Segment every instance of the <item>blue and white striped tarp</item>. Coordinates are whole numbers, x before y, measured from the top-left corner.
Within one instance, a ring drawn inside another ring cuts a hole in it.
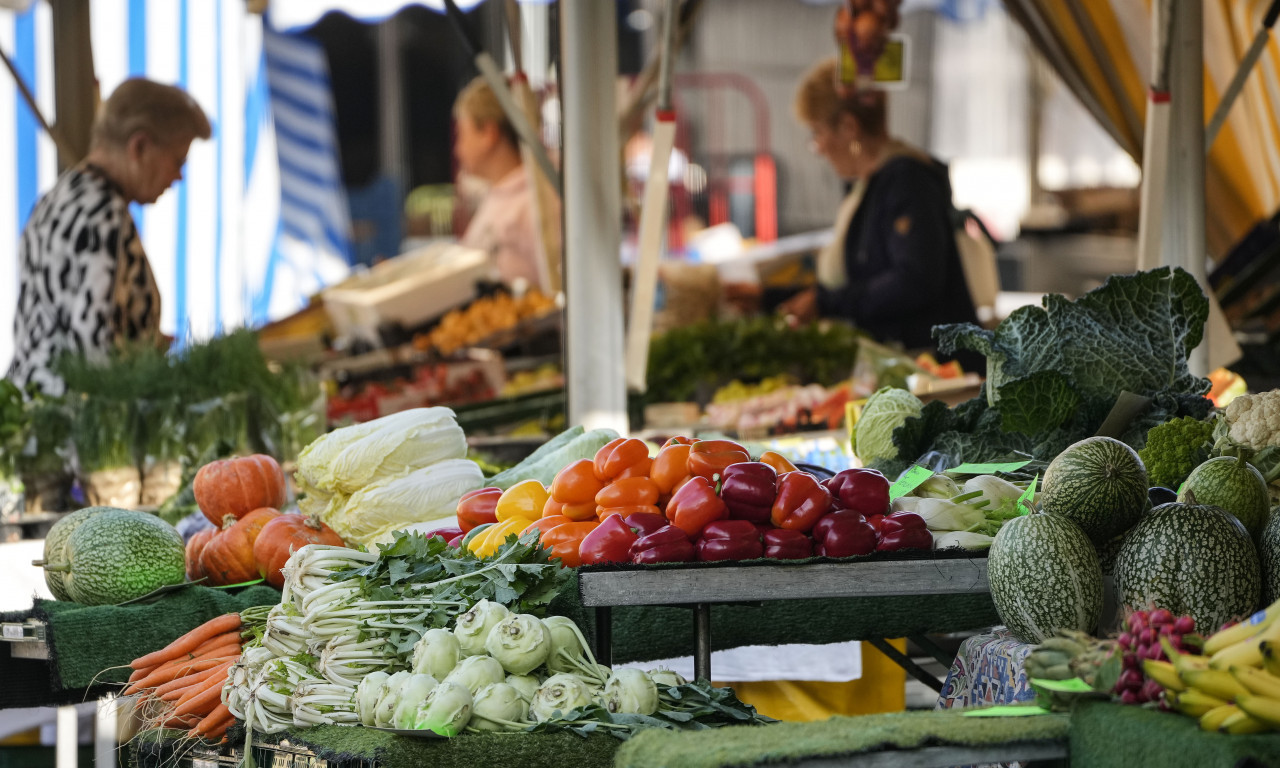
[[[284,316],[305,305],[312,292],[348,274],[349,222],[338,173],[327,70],[313,43],[265,30],[261,16],[247,14],[243,0],[91,0],[91,28],[96,74],[104,98],[128,76],[143,76],[187,89],[211,118],[213,139],[192,144],[184,179],[152,205],[134,211],[163,299],[161,329],[180,338],[206,338],[222,330]],[[53,184],[57,174],[55,149],[25,106],[7,73],[0,72],[0,166],[15,169],[0,176],[0,370],[6,369],[12,352],[12,315],[16,303],[17,245],[22,226],[39,196]],[[11,55],[48,118],[54,122],[51,20],[47,3],[35,3],[23,13],[0,10],[0,46]],[[306,106],[306,125],[296,121],[298,106]]]

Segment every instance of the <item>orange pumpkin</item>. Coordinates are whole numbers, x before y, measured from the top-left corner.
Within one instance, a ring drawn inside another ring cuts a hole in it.
[[[335,532],[316,517],[299,514],[283,514],[267,522],[259,534],[253,548],[253,554],[261,574],[268,583],[278,588],[284,588],[283,568],[293,551],[310,544],[320,544],[345,547],[345,543]]]
[[[196,533],[187,541],[185,554],[187,578],[192,581],[200,580],[204,575],[200,559],[203,549],[218,532],[215,528],[205,528]]]
[[[258,567],[253,554],[254,544],[264,526],[281,514],[275,509],[264,507],[253,511],[238,520],[232,514],[226,517],[223,529],[214,536],[204,547],[200,557],[201,566],[210,585],[217,586],[236,584],[259,578]]]
[[[276,509],[284,506],[287,500],[284,474],[278,462],[268,455],[256,454],[251,456],[217,460],[205,465],[198,471],[193,483],[193,491],[197,504],[207,518],[217,526],[221,526],[226,516],[231,515],[238,519],[259,508],[268,507]]]

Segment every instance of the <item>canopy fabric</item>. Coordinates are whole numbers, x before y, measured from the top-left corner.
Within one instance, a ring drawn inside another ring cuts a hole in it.
[[[445,13],[445,0],[271,0],[270,7],[271,23],[274,28],[286,32],[301,31],[319,22],[322,17],[331,12],[344,14],[355,20],[367,23],[378,23],[396,14],[405,7],[420,6],[439,13]],[[455,0],[456,5],[463,11],[468,11],[479,5],[484,0]],[[523,3],[548,3],[552,0],[518,0]]]
[[[1152,65],[1151,0],[1005,0],[1010,13],[1051,66],[1119,144],[1140,163],[1142,155],[1143,130]],[[1209,253],[1220,259],[1255,223],[1273,213],[1280,204],[1280,50],[1274,37],[1234,106],[1208,156],[1206,168],[1206,225]],[[1206,124],[1258,29],[1267,8],[1267,0],[1211,0],[1204,2],[1205,66],[1204,116]]]

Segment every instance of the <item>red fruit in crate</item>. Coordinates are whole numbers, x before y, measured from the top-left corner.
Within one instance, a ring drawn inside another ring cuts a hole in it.
[[[1160,626],[1173,623],[1174,617],[1172,613],[1166,609],[1155,609],[1149,616],[1149,623],[1154,626]]]

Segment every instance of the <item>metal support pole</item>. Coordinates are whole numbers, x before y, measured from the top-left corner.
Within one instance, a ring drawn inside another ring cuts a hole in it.
[[[120,700],[113,695],[98,699],[95,722],[94,739],[94,760],[96,766],[113,766],[117,764],[116,752],[118,745],[118,716]]]
[[[395,179],[398,189],[405,190],[408,180],[405,171],[408,164],[406,153],[404,99],[403,94],[400,49],[402,39],[400,29],[401,21],[397,15],[386,19],[376,27],[377,44],[378,90],[380,143],[382,150],[380,154],[380,172]]]
[[[694,606],[695,642],[695,652],[694,663],[695,679],[711,681],[711,620],[710,613],[711,607],[709,603],[699,603]]]
[[[597,663],[607,666],[612,666],[612,655],[611,651],[612,639],[612,607],[603,606],[595,608],[595,654]]]
[[[1170,55],[1170,105],[1169,170],[1163,226],[1162,264],[1184,267],[1203,287],[1206,283],[1205,174],[1204,129],[1203,0],[1179,0],[1171,4],[1172,21]],[[1205,340],[1189,354],[1188,364],[1192,373],[1203,376],[1209,372],[1209,346],[1207,333]]]
[[[617,34],[614,2],[568,2],[560,5],[562,95],[566,320],[566,361],[569,423],[593,428],[608,427],[624,433],[628,430],[623,350],[623,298],[621,260],[621,192],[620,145],[616,127]]]
[[[939,680],[885,640],[881,639],[873,639],[866,641],[906,671],[910,675],[941,694],[944,685],[943,681]]]
[[[78,714],[75,706],[67,705],[58,707],[56,715],[55,762],[56,768],[78,768]]]
[[[1261,26],[1239,64],[1235,74],[1222,95],[1205,132],[1205,152],[1209,150],[1226,120],[1234,101],[1238,98],[1249,75],[1265,50],[1270,39],[1270,32],[1280,14],[1280,0],[1273,0],[1265,15]]]

